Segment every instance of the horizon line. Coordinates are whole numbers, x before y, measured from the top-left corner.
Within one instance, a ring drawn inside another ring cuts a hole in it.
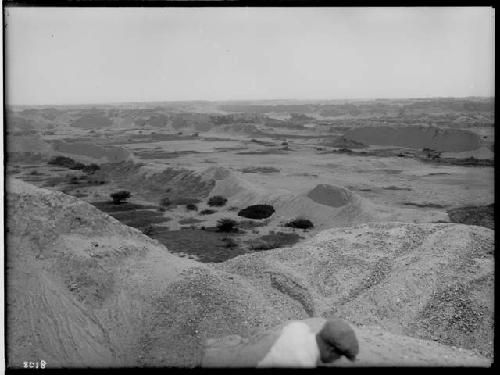
[[[142,101],[90,102],[69,103],[59,104],[52,103],[40,104],[9,104],[5,101],[5,107],[41,107],[54,106],[58,107],[65,106],[100,106],[111,105],[161,103],[192,103],[201,102],[205,103],[234,102],[252,102],[295,101],[299,102],[300,101],[319,102],[326,101],[365,101],[388,100],[414,100],[451,99],[471,99],[475,98],[488,99],[494,99],[496,96],[478,95],[471,95],[467,96],[439,96],[417,97],[367,97],[333,98],[310,99],[304,98],[284,98],[262,99],[221,99],[213,100],[199,99],[177,100],[152,100]]]

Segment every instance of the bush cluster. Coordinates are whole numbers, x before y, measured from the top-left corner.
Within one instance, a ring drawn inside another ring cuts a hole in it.
[[[83,172],[89,174],[93,174],[96,172],[94,171],[100,170],[100,169],[99,165],[95,164],[96,163],[92,163],[88,165],[85,165],[82,169]]]
[[[303,229],[309,229],[314,227],[313,223],[310,220],[301,218],[297,218],[297,219],[291,221],[285,224],[286,227],[289,227]]]
[[[63,156],[53,156],[48,162],[49,165],[55,165],[71,169],[72,170],[81,170],[86,173],[91,174],[100,169],[100,168],[97,164],[93,163],[86,165],[82,163],[76,161],[71,158]]]
[[[264,219],[270,217],[275,211],[272,205],[251,205],[244,209],[243,209],[238,212],[238,216],[240,216],[252,219]]]
[[[200,210],[200,215],[209,215],[214,213],[217,211],[210,209],[205,209],[201,211]]]
[[[171,198],[165,197],[160,200],[159,205],[162,207],[167,207],[171,205],[172,203],[170,199]]]
[[[209,198],[208,203],[209,206],[222,206],[226,204],[227,200],[228,199],[224,197],[219,195],[217,195]]]
[[[125,190],[121,190],[113,193],[109,195],[112,199],[114,204],[121,204],[122,202],[123,201],[131,197],[131,193],[130,192]]]
[[[237,224],[238,224],[235,220],[228,218],[223,218],[219,220],[218,219],[216,227],[218,231],[221,232],[232,232],[236,230],[237,228]]]

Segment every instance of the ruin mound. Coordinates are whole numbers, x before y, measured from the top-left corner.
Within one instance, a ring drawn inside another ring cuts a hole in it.
[[[317,203],[334,207],[340,207],[345,205],[351,202],[353,194],[350,190],[340,187],[330,185],[326,184],[319,184],[313,189],[308,192],[307,196],[315,202]]]

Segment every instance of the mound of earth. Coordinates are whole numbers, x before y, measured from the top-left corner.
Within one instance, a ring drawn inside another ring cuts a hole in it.
[[[200,363],[205,338],[237,332],[248,334],[250,320],[254,324],[274,324],[290,316],[273,310],[253,287],[237,276],[232,276],[195,262],[175,256],[160,244],[134,229],[127,227],[88,204],[60,193],[36,188],[20,181],[8,180],[8,194],[7,252],[6,263],[8,270],[8,366],[20,367],[26,358],[43,358],[51,367],[124,366],[193,366]]]
[[[467,130],[457,129],[442,129],[435,127],[428,127],[408,126],[404,127],[376,126],[372,127],[361,127],[352,129],[346,132],[343,137],[352,140],[370,145],[389,145],[415,148],[419,149],[424,148],[430,148],[434,150],[445,152],[460,152],[478,149],[481,145],[480,138],[477,134]]]
[[[193,170],[168,168],[158,169],[151,168],[140,163],[136,163],[132,160],[110,165],[103,166],[104,174],[115,182],[122,185],[128,189],[138,192],[145,197],[153,201],[158,201],[162,198],[167,197],[171,200],[187,198],[203,198],[207,197],[213,188],[218,177],[226,172],[219,170],[206,171],[201,174]]]
[[[344,188],[323,184],[319,185],[303,194],[294,194],[287,190],[267,189],[255,185],[236,174],[232,172],[226,179],[216,181],[215,186],[210,194],[215,195],[221,195],[228,198],[228,204],[243,207],[258,204],[268,204],[273,206],[277,212],[270,218],[275,221],[288,221],[300,215],[312,221],[316,229],[324,229],[334,227],[374,221],[381,217],[375,207],[368,201]]]
[[[357,325],[378,326],[392,333],[436,341],[477,351],[488,356],[492,356],[493,326],[494,231],[484,228],[459,224],[438,224],[370,223],[357,226],[332,229],[321,232],[309,241],[291,248],[276,249],[256,254],[247,254],[231,259],[219,266],[226,271],[236,273],[258,285],[263,290],[281,292],[281,304],[286,303],[290,308],[301,309],[300,318],[337,315]]]
[[[330,185],[326,184],[319,184],[313,189],[307,193],[307,196],[317,203],[334,207],[340,207],[347,204],[352,201],[352,193],[350,190],[340,187]]]
[[[438,341],[486,351],[492,346],[492,264],[493,230],[458,224],[436,224],[416,225],[393,223],[325,231],[304,246],[245,255],[221,264],[203,264],[173,255],[163,246],[135,229],[127,227],[87,203],[61,193],[38,188],[11,178],[7,182],[6,265],[7,270],[8,367],[20,367],[26,358],[44,358],[50,367],[193,366],[202,364],[206,340],[234,335],[249,337],[287,321],[334,313],[351,321],[357,326],[362,324],[379,326],[395,335],[408,334],[419,337],[438,335]],[[361,349],[377,363],[378,334],[369,335]],[[418,350],[410,339],[393,336],[383,344],[391,350],[401,347]],[[435,345],[435,358],[451,352]]]
[[[231,171],[223,167],[216,166],[212,166],[204,170],[201,174],[202,179],[205,180],[222,180],[230,175]]]
[[[271,191],[255,185],[239,175],[238,173],[230,172],[228,176],[221,180],[217,180],[210,194],[213,195],[220,195],[226,197],[228,200],[228,204],[233,204],[242,207],[254,204],[272,204],[284,196],[291,196],[290,192],[283,190],[279,190],[275,189]]]

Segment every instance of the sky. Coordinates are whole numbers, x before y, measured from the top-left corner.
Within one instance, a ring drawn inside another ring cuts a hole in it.
[[[5,13],[5,72],[7,103],[11,105],[75,104],[129,102],[202,100],[319,99],[494,96],[494,10],[488,7],[408,8],[271,8],[232,7],[228,8],[30,8],[6,8]]]

